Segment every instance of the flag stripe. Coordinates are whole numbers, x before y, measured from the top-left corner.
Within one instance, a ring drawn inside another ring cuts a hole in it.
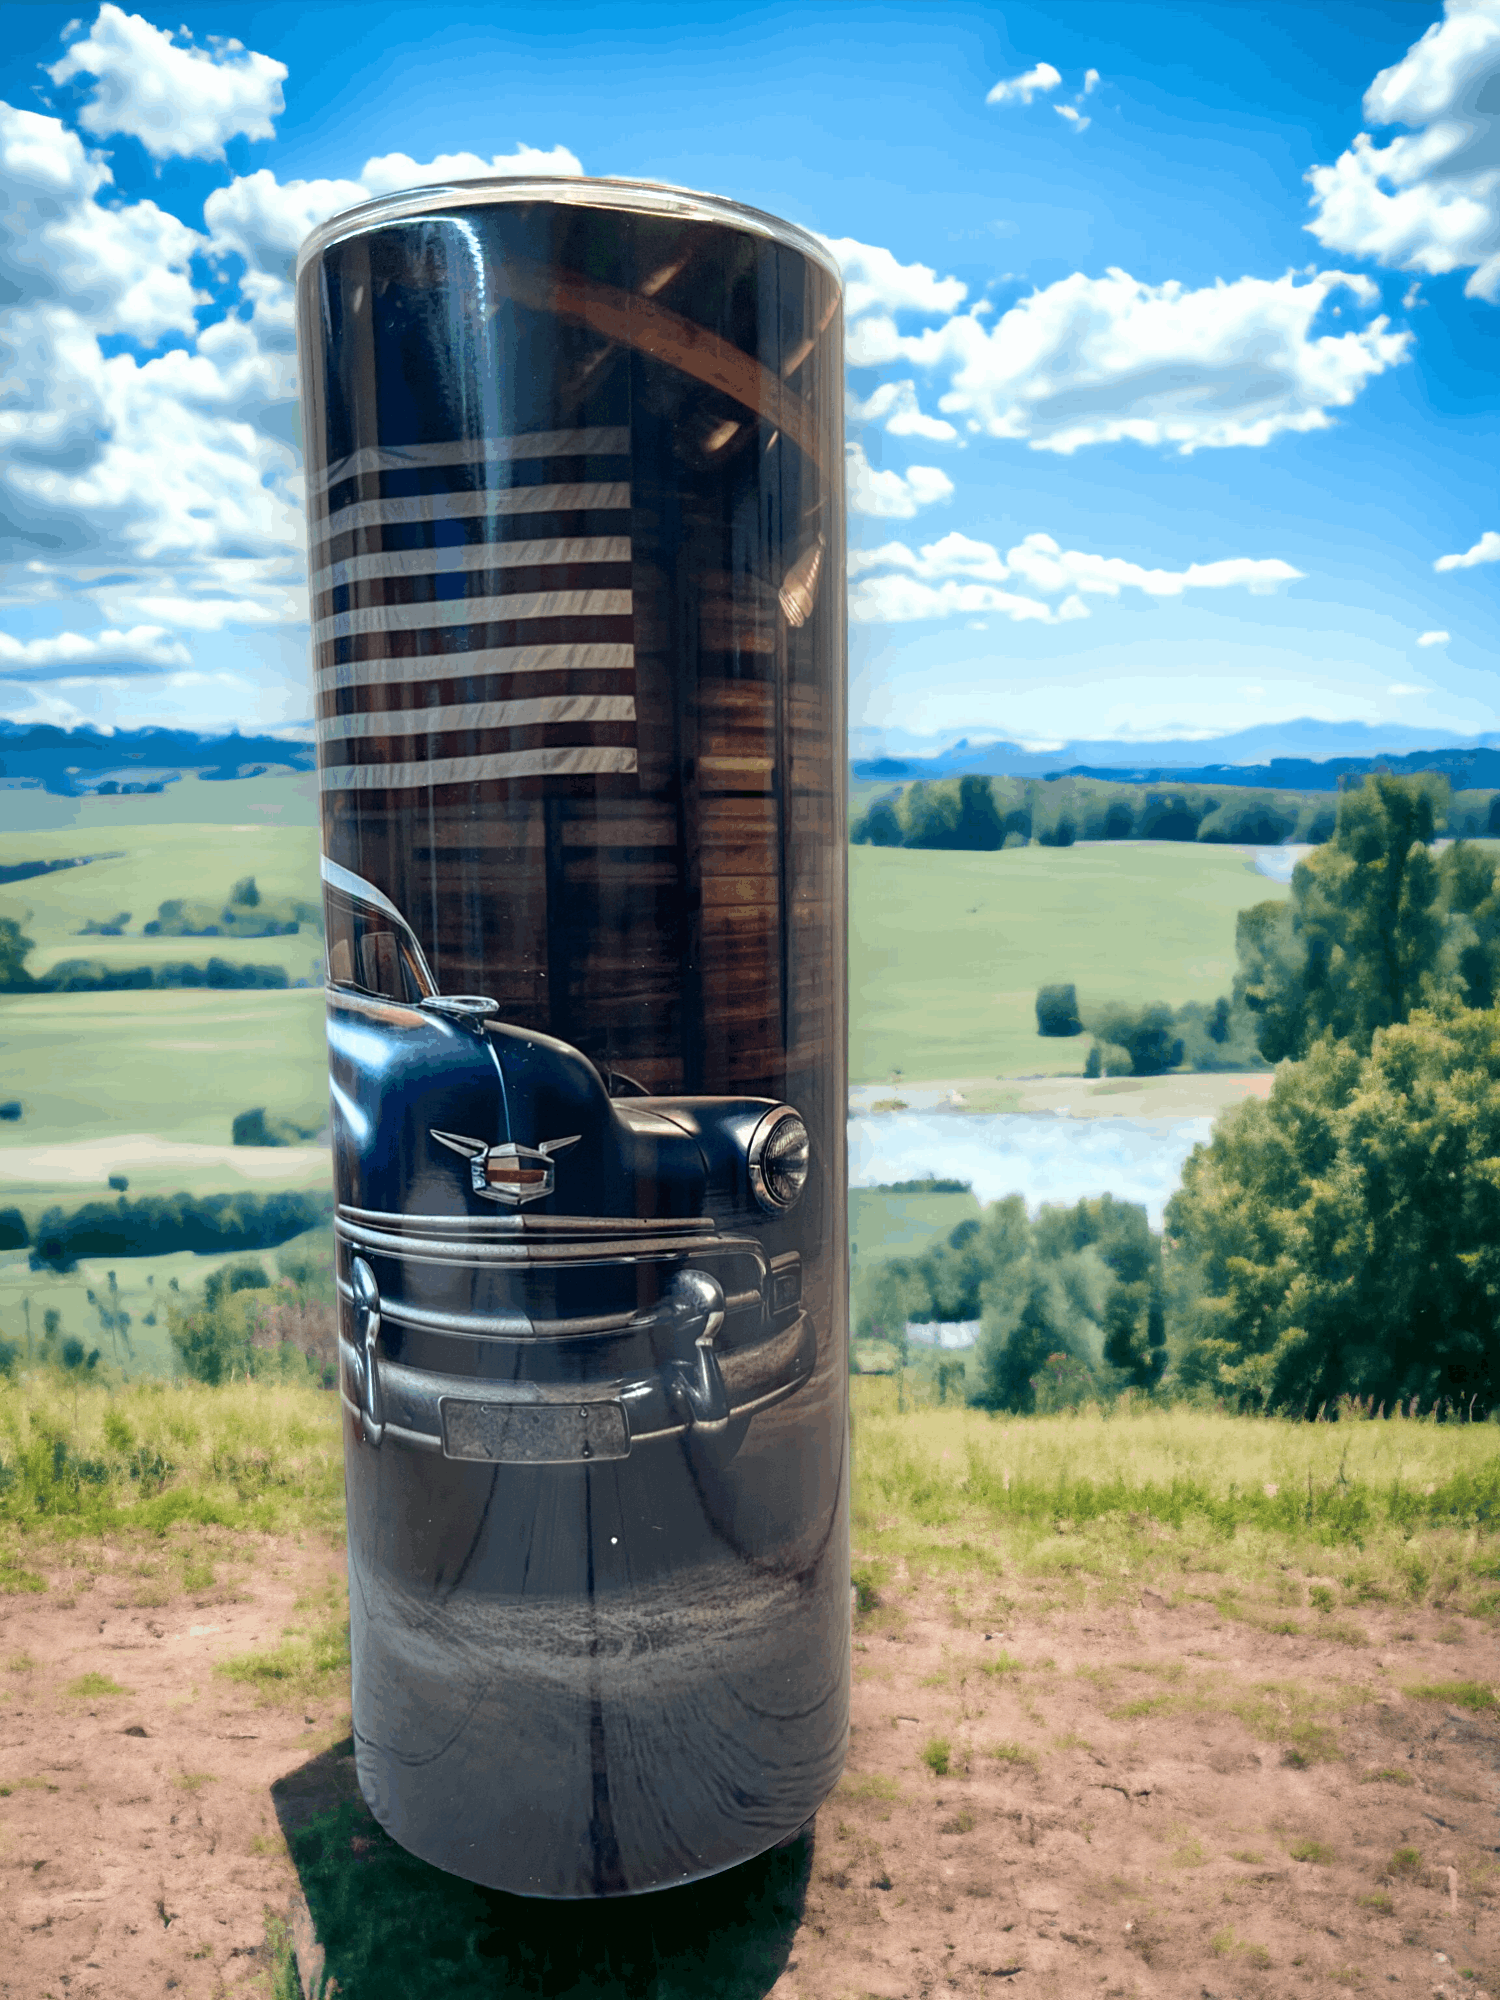
[[[569,694],[526,699],[333,715],[317,722],[318,740],[325,742],[404,735],[492,730],[580,722],[635,722],[635,703],[632,695]]]
[[[628,616],[632,610],[632,593],[627,590],[574,590],[547,592],[517,592],[513,594],[377,606],[337,613],[315,622],[313,629],[314,644],[364,635],[514,622],[523,619],[564,620],[583,617]]]
[[[632,774],[638,767],[635,747],[612,746],[548,747],[548,748],[402,764],[326,765],[320,772],[321,789],[332,791],[403,790],[533,777],[566,777],[595,774]]]
[[[377,527],[415,525],[448,520],[586,511],[627,511],[631,505],[629,482],[563,483],[353,502],[330,515],[317,529],[313,542],[320,544],[343,532]]]
[[[627,643],[493,647],[470,652],[374,659],[320,665],[317,670],[319,693],[355,687],[419,684],[486,677],[561,672],[633,672],[635,650]]]
[[[588,429],[531,433],[502,438],[458,440],[432,444],[363,449],[330,465],[309,481],[309,490],[320,497],[336,485],[361,475],[446,468],[474,464],[505,463],[548,457],[623,455],[629,452],[629,432],[623,427],[603,427]]]
[[[316,594],[371,580],[449,574],[555,564],[626,563],[631,559],[631,539],[624,535],[468,544],[429,549],[404,550],[354,556],[313,571],[309,586]]]
[[[622,427],[594,428],[361,451],[319,475],[316,491],[345,500],[315,529],[313,627],[321,786],[331,792],[400,791],[491,782],[629,777],[637,770],[629,479],[579,479],[590,472],[629,471],[629,432]],[[354,499],[361,476],[376,480],[380,498]],[[435,529],[444,522],[460,524],[434,548]],[[411,483],[459,489],[410,493]],[[409,490],[392,497],[391,479]]]

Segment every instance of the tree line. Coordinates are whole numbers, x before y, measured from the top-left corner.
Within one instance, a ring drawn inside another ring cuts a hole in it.
[[[12,1247],[29,1247],[29,1267],[67,1273],[82,1259],[171,1254],[184,1251],[218,1253],[271,1248],[327,1221],[332,1212],[333,1196],[327,1192],[278,1191],[261,1195],[246,1192],[195,1196],[187,1193],[86,1203],[71,1211],[51,1206],[21,1242],[14,1241],[18,1231],[25,1231],[24,1219],[13,1209],[0,1217],[10,1231]]]
[[[856,845],[987,852],[1030,844],[1065,847],[1080,841],[1141,840],[1266,845],[1327,842],[1335,831],[1338,801],[1328,794],[1188,783],[1178,786],[1064,776],[1039,779],[971,775],[954,779],[913,782],[875,800],[852,821],[850,839]],[[1500,791],[1478,790],[1450,793],[1442,780],[1446,831],[1457,837],[1500,836]]]

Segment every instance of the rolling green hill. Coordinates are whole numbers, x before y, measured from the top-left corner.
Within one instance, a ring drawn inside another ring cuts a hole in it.
[[[1211,1001],[1230,989],[1234,968],[1234,926],[1238,910],[1290,892],[1257,873],[1243,850],[1209,844],[1130,842],[975,853],[859,848],[850,851],[850,1080],[877,1081],[899,1069],[907,1080],[1075,1073],[1082,1071],[1088,1039],[1043,1039],[1036,1034],[1034,994],[1044,982],[1075,982],[1081,1008],[1104,1002]]]

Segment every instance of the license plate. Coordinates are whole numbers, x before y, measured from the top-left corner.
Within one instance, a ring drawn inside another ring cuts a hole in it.
[[[456,1459],[496,1463],[546,1464],[617,1460],[628,1456],[630,1440],[623,1405],[617,1401],[578,1404],[500,1403],[443,1398],[440,1406],[446,1457]]]

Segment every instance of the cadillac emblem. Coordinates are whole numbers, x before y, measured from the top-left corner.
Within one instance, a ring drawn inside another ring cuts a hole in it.
[[[484,1199],[517,1206],[543,1198],[553,1191],[555,1175],[551,1156],[578,1143],[582,1134],[542,1142],[535,1148],[510,1143],[492,1144],[483,1140],[430,1129],[430,1136],[436,1143],[469,1160],[472,1190]]]

